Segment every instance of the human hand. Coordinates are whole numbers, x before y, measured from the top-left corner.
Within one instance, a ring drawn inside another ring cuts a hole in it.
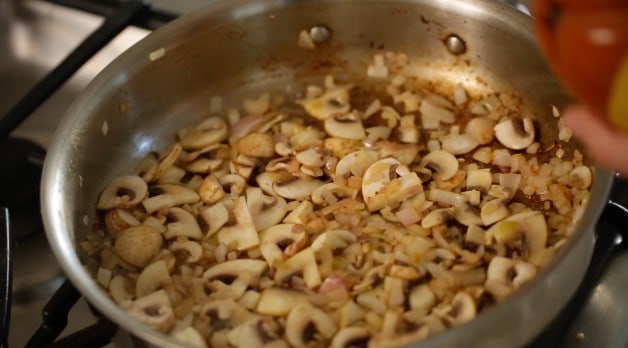
[[[582,106],[572,106],[562,113],[565,119],[566,124],[571,128],[575,136],[582,141],[598,164],[609,169],[616,170],[628,178],[628,133],[623,133],[607,124],[604,119],[595,115],[586,108]]]

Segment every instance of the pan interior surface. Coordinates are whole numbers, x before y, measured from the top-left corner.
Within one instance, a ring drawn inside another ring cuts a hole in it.
[[[42,187],[42,211],[49,240],[67,275],[92,304],[127,330],[155,345],[178,346],[171,338],[149,329],[127,316],[99,287],[89,273],[95,261],[79,256],[78,245],[100,219],[96,212],[95,203],[106,184],[117,176],[130,171],[151,151],[163,152],[175,139],[176,131],[207,117],[212,97],[221,97],[225,106],[236,106],[235,101],[256,96],[263,92],[300,93],[308,83],[320,83],[327,73],[347,79],[363,75],[374,54],[389,51],[405,53],[418,66],[417,77],[428,89],[449,95],[457,85],[463,85],[475,99],[494,91],[511,95],[522,115],[534,117],[542,127],[541,142],[553,142],[558,130],[549,105],[562,106],[570,100],[549,72],[535,44],[530,19],[505,5],[491,1],[472,0],[430,1],[426,0],[386,1],[267,1],[235,0],[212,3],[203,10],[183,17],[156,31],[117,59],[96,78],[73,105],[57,131],[46,162]],[[466,325],[422,342],[420,347],[444,347],[469,346],[502,347],[504,342],[522,346],[542,329],[569,297],[565,289],[562,299],[555,299],[556,284],[578,284],[590,257],[593,236],[590,232],[602,206],[594,206],[586,212],[581,225],[559,260],[525,290]],[[331,37],[312,50],[300,48],[297,43],[300,31],[322,25],[330,31]],[[610,174],[598,170],[591,202],[602,201],[610,187]],[[550,307],[541,317],[529,309]],[[559,278],[551,277],[550,273],[562,272]],[[457,40],[452,54],[451,37]]]

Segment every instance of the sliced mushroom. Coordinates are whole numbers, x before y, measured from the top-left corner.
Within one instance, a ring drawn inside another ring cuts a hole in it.
[[[153,180],[159,180],[166,171],[171,168],[179,157],[181,153],[182,149],[181,145],[178,143],[176,143],[171,146],[169,150],[162,160],[159,163],[153,175]]]
[[[280,196],[287,199],[300,200],[306,199],[308,197],[317,189],[324,184],[322,181],[314,179],[308,177],[300,178],[295,177],[292,181],[282,182],[274,182],[272,186],[275,193]]]
[[[112,209],[106,212],[104,221],[107,232],[113,237],[116,238],[120,232],[130,227],[139,225],[140,221],[130,212],[126,210],[122,209]]]
[[[174,313],[168,296],[164,290],[160,290],[139,298],[132,302],[128,303],[122,303],[121,307],[132,317],[146,325],[158,331],[167,332],[171,329],[175,321]]]
[[[474,189],[479,190],[483,192],[487,192],[490,187],[492,183],[492,173],[488,170],[468,170],[466,178],[466,187],[470,189]]]
[[[252,314],[242,306],[231,299],[223,299],[219,300],[215,300],[205,304],[199,309],[199,316],[202,321],[207,322],[214,332],[226,329],[232,329],[252,319]]]
[[[393,158],[385,158],[376,162],[365,171],[362,183],[362,195],[369,211],[375,211],[387,207],[394,208],[413,195],[423,190],[421,181],[415,173],[410,171],[397,160]]]
[[[172,280],[166,264],[162,259],[147,266],[138,276],[135,288],[135,293],[138,298],[145,296],[159,289],[164,289],[172,284]]]
[[[361,140],[367,137],[362,122],[361,117],[354,112],[350,113],[333,115],[325,119],[324,126],[326,131],[330,136],[355,140]]]
[[[236,250],[245,250],[259,245],[259,237],[250,213],[246,204],[246,199],[243,197],[239,197],[234,201],[233,208],[233,213],[236,221],[236,225],[223,227],[218,231],[218,241]]]
[[[180,135],[180,142],[182,147],[187,150],[196,150],[201,149],[210,145],[215,144],[227,139],[228,133],[228,127],[225,121],[219,117],[211,117],[202,122],[193,129],[186,132]]]
[[[402,144],[391,142],[383,141],[385,142],[379,142],[374,145],[372,149],[379,153],[379,157],[382,158],[391,157],[396,159],[404,165],[408,166],[415,160],[418,154],[419,149],[420,149],[419,145],[411,144]]]
[[[440,179],[443,180],[448,180],[454,177],[458,171],[459,165],[458,161],[455,156],[448,152],[443,150],[437,150],[429,153],[421,160],[420,165],[422,167],[426,167],[437,172]]]
[[[149,193],[149,197],[142,201],[142,204],[147,213],[151,214],[162,208],[167,208],[188,203],[195,203],[200,200],[200,196],[195,191],[180,185],[170,184],[166,184],[162,185],[156,185],[150,188]]]
[[[323,147],[331,151],[333,156],[339,158],[343,157],[350,153],[362,149],[362,141],[341,138],[335,137],[331,137],[324,139],[323,143]]]
[[[450,153],[454,155],[463,155],[468,153],[472,151],[478,147],[479,143],[468,134],[451,134],[446,136],[442,140],[442,150]]]
[[[548,228],[543,213],[535,211],[528,212],[524,212],[513,215],[502,221],[516,223],[516,234],[523,237],[529,257],[544,250],[546,246],[548,237]]]
[[[339,178],[347,178],[351,175],[362,177],[367,168],[378,160],[378,153],[374,151],[364,150],[359,150],[348,154],[340,159],[337,164],[335,174]]]
[[[483,221],[480,215],[480,210],[475,207],[469,205],[465,203],[463,203],[455,206],[454,218],[461,224],[466,226],[477,225],[482,225]]]
[[[280,222],[287,213],[286,202],[282,197],[272,197],[264,195],[262,189],[255,187],[250,187],[246,189],[246,195],[247,205],[252,217],[257,230],[260,231],[275,225]]]
[[[273,157],[275,152],[275,148],[274,143],[272,138],[269,134],[255,133],[251,133],[240,139],[237,143],[237,148],[238,152],[246,156],[257,158],[268,158]]]
[[[209,207],[200,209],[197,219],[200,228],[202,233],[206,236],[210,236],[217,232],[221,227],[229,221],[229,214],[227,209],[221,201]]]
[[[313,208],[313,204],[308,201],[302,201],[293,211],[288,214],[283,221],[285,223],[300,224],[305,225],[312,218]]]
[[[210,174],[205,177],[201,185],[198,189],[198,191],[201,201],[205,203],[214,203],[218,201],[224,197],[225,193],[222,186],[218,180],[214,175]]]
[[[325,120],[334,115],[347,113],[350,109],[349,96],[347,89],[341,88],[334,88],[336,89],[329,90],[319,97],[298,101],[309,115],[320,120]]]
[[[496,281],[514,288],[518,288],[525,283],[531,280],[536,275],[536,268],[532,265],[520,260],[515,260],[499,256],[495,256],[489,264],[487,271],[487,282],[492,281]]]
[[[509,149],[518,150],[524,149],[534,142],[535,134],[534,123],[530,118],[527,117],[523,118],[511,118],[497,124],[494,128],[495,132],[495,136],[500,143]]]
[[[436,303],[436,298],[433,292],[427,284],[422,284],[416,286],[411,290],[408,298],[410,307],[414,310],[420,310],[425,312],[423,313],[428,313]]]
[[[452,108],[450,103],[443,103],[442,99],[431,96],[422,100],[420,106],[419,110],[421,114],[421,120],[424,129],[435,129],[439,128],[441,122],[450,124],[455,122],[455,114],[448,108]]]
[[[349,231],[345,230],[329,230],[317,236],[311,244],[311,247],[316,253],[324,247],[328,247],[332,250],[343,249],[356,242],[357,240],[357,236]]]
[[[320,147],[314,147],[297,153],[295,157],[298,162],[306,166],[313,167],[322,167],[326,162],[330,154],[330,151],[324,148]]]
[[[319,205],[325,205],[334,203],[338,201],[338,198],[354,198],[357,196],[358,190],[347,186],[342,186],[335,183],[328,183],[322,185],[312,192],[311,197],[313,203]]]
[[[227,174],[219,178],[219,181],[225,191],[230,193],[232,196],[236,197],[243,193],[247,186],[245,179],[241,176],[237,174]]]
[[[212,144],[197,151],[191,152],[183,156],[182,157],[182,164],[185,169],[186,170],[193,173],[204,174],[218,170],[230,156],[229,147],[224,144]]]
[[[336,332],[337,328],[332,319],[324,312],[317,308],[307,304],[303,304],[295,307],[289,313],[286,321],[285,334],[289,343],[296,347],[304,347],[310,345],[316,333],[319,333],[323,338],[327,340],[331,339]]]
[[[516,193],[519,189],[522,179],[521,174],[511,173],[499,173],[498,176],[499,183],[499,187],[503,188],[506,192],[507,196],[506,199],[511,199]]]
[[[421,221],[421,227],[428,229],[444,223],[450,219],[454,216],[454,208],[444,208],[442,209],[436,209],[429,212]]]
[[[302,304],[308,304],[308,296],[303,292],[295,290],[289,289],[272,287],[264,290],[257,305],[256,310],[259,313],[263,315],[276,316],[283,316],[289,313],[295,307]]]
[[[451,325],[456,326],[461,325],[475,318],[477,313],[476,305],[471,295],[463,291],[458,291],[451,301],[451,305],[447,306],[449,310],[443,316],[445,320]]]
[[[275,281],[280,284],[286,282],[290,277],[301,274],[306,286],[311,289],[321,284],[321,279],[314,251],[310,248],[306,248],[286,260],[283,264],[277,262],[276,266]]]
[[[414,267],[410,265],[401,265],[395,264],[390,267],[389,273],[392,277],[399,278],[399,280],[416,280],[423,276],[425,272],[420,272]],[[387,277],[387,279],[389,278],[391,277]],[[400,284],[402,283],[397,283]]]
[[[485,145],[490,143],[494,139],[495,133],[494,128],[495,122],[488,118],[482,117],[473,117],[467,124],[465,128],[465,133],[467,134],[480,145]]]
[[[339,330],[334,337],[331,343],[330,348],[347,348],[367,346],[372,336],[371,332],[367,329],[363,327],[349,327]]]
[[[193,239],[201,239],[203,235],[195,217],[191,213],[184,209],[175,207],[169,209],[168,213],[166,216],[166,226],[167,230],[164,236],[168,239],[179,237],[187,237]]]
[[[203,273],[203,279],[206,281],[219,280],[228,283],[232,282],[241,273],[247,271],[256,276],[260,276],[267,268],[266,262],[260,260],[248,259],[235,259],[237,260],[226,261],[213,266]]]
[[[176,255],[181,255],[185,258],[185,262],[190,263],[198,262],[203,255],[203,249],[201,245],[197,242],[189,240],[175,240],[170,246],[170,250]]]
[[[185,328],[177,331],[171,334],[171,336],[180,342],[192,346],[199,348],[206,348],[207,346],[205,340],[199,332],[192,326],[189,326]]]
[[[126,229],[121,232],[116,239],[114,247],[117,255],[126,262],[137,267],[144,267],[154,258],[161,249],[163,243],[163,239],[161,233],[153,227],[142,225],[138,225]]]
[[[443,190],[434,188],[428,191],[428,200],[444,205],[449,205],[453,206],[463,204],[466,202],[466,198],[464,195],[447,190]]]
[[[590,167],[583,165],[576,167],[571,171],[570,176],[570,185],[575,188],[580,189],[586,189],[590,187],[592,182],[592,173]]]
[[[126,301],[131,300],[135,297],[134,292],[129,281],[125,277],[121,275],[115,275],[111,280],[109,284],[109,293],[112,298],[119,304]]]
[[[397,130],[397,137],[400,142],[408,144],[418,144],[420,135],[418,128],[415,123],[415,115],[406,115],[400,118],[399,126]]]
[[[487,202],[482,206],[480,214],[482,221],[485,226],[488,226],[505,218],[511,213],[506,205],[506,204],[504,199],[494,199]]]
[[[136,175],[141,177],[147,183],[152,181],[155,172],[159,163],[157,158],[157,154],[153,152],[143,159],[137,167],[133,172]]]
[[[258,347],[263,348],[289,348],[286,342],[279,338],[280,327],[274,319],[266,317],[258,317],[244,323],[229,332],[228,337],[229,342],[232,346],[240,348]]]
[[[261,242],[260,246],[260,250],[263,256],[270,266],[273,268],[278,261],[284,261],[284,256],[292,256],[298,251],[302,249],[307,242],[307,236],[304,229],[301,225],[289,224],[280,224],[271,227],[263,231],[260,235]]]
[[[186,175],[186,171],[179,167],[173,165],[164,171],[164,173],[160,175],[159,179],[157,181],[158,184],[180,184],[182,180]]]
[[[365,317],[365,311],[352,300],[348,300],[340,309],[338,314],[339,318],[338,320],[339,324],[342,328],[352,325],[352,324],[361,320]]]
[[[101,194],[97,204],[97,209],[105,210],[115,208],[129,208],[134,206],[143,201],[147,195],[148,189],[146,182],[139,176],[132,175],[130,176],[123,176],[113,179]]]

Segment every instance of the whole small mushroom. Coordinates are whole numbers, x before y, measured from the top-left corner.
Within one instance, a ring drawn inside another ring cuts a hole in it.
[[[114,247],[117,254],[120,258],[132,265],[139,267],[145,267],[161,249],[163,242],[162,234],[156,229],[152,227],[143,225],[138,225],[126,229],[119,234],[115,241]]]

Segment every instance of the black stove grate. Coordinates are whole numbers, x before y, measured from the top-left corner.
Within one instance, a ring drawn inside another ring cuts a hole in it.
[[[11,146],[13,151],[16,142],[22,144],[24,140],[8,138],[10,134],[94,55],[127,27],[132,26],[153,30],[178,17],[175,15],[152,9],[147,2],[134,0],[122,1],[49,0],[50,2],[99,15],[105,17],[104,22],[71,52],[66,58],[41,80],[12,108],[0,120],[0,144]],[[95,324],[55,341],[67,324],[68,313],[81,296],[71,283],[66,280],[47,303],[42,312],[42,323],[25,347],[101,347],[109,343],[117,330],[117,326],[94,309],[90,308],[99,319]],[[15,231],[11,231],[8,208],[4,207],[0,209],[0,348],[8,348],[8,340],[10,320],[12,279],[11,255],[12,243],[16,237]],[[17,158],[18,163],[14,165],[6,164],[10,168],[24,167],[22,162],[27,162],[26,158]],[[13,210],[18,202],[1,199],[0,204],[10,206]],[[30,147],[28,153],[40,153],[43,160],[43,151],[33,151]]]
[[[154,10],[146,2],[134,0],[125,1],[47,0],[50,2],[99,15],[105,17],[103,24],[91,34],[61,63],[46,76],[0,120],[0,144],[7,140],[10,133],[49,97],[89,59],[128,26],[135,26],[153,30],[176,18],[176,15]],[[624,206],[613,201],[609,201],[598,229],[605,231],[597,240],[594,255],[584,281],[570,302],[560,314],[528,348],[552,347],[558,345],[566,332],[570,323],[578,314],[581,306],[598,282],[606,267],[621,244],[628,239],[621,234],[626,232],[619,227],[627,220],[628,211]],[[45,306],[42,313],[42,323],[25,347],[101,347],[109,343],[119,328],[91,307],[90,308],[99,319],[96,323],[58,340],[55,340],[67,324],[68,312],[82,296],[67,279]],[[11,235],[8,209],[0,207],[0,348],[7,348],[11,300]],[[628,184],[617,180],[622,189],[628,188]]]

